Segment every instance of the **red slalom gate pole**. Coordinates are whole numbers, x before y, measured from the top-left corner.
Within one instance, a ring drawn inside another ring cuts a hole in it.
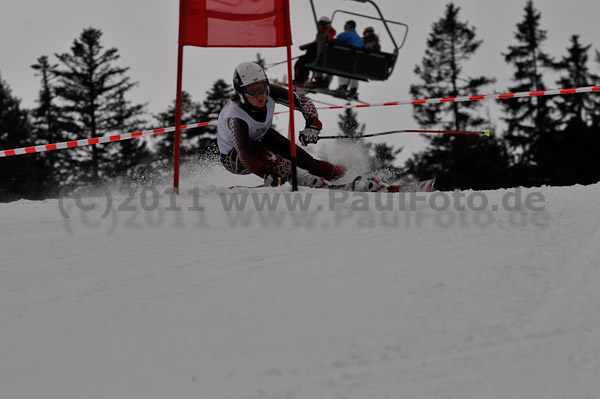
[[[182,109],[182,77],[183,55],[183,45],[180,43],[178,47],[178,56],[177,79],[176,107],[175,120],[174,152],[173,156],[174,158],[174,181],[173,185],[175,194],[179,194],[179,184],[180,162],[181,117]]]
[[[288,134],[290,142],[291,158],[291,165],[292,191],[298,191],[297,176],[297,167],[296,146],[295,135],[294,112],[294,94],[293,89],[291,45],[292,44],[290,15],[289,4],[289,0],[285,0],[284,8],[286,20],[286,26],[285,31],[286,35],[288,82],[289,80],[288,89],[288,99],[290,112],[289,123],[289,134]]]
[[[183,40],[185,28],[184,8],[184,4],[183,0],[180,0],[179,28],[178,41],[178,51],[176,93],[175,131],[174,142],[173,164],[174,168],[174,181],[173,186],[175,194],[179,194],[180,153],[181,122],[182,104],[182,82],[183,56],[184,42]]]

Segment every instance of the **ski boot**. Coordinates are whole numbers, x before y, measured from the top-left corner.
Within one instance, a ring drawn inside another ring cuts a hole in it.
[[[378,179],[374,177],[369,177],[359,176],[349,185],[349,191],[362,192],[378,192],[383,188],[387,186],[381,183]]]
[[[324,188],[328,186],[329,182],[323,178],[318,176],[313,175],[308,173],[298,174],[297,181],[299,186],[303,186],[313,188]]]

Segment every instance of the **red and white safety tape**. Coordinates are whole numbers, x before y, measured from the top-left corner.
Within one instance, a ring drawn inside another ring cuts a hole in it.
[[[587,93],[590,92],[600,92],[600,86],[586,87],[563,89],[522,92],[455,97],[399,101],[388,102],[377,104],[366,104],[322,107],[318,107],[319,110],[375,107],[405,105],[414,105],[444,103],[474,101],[492,99],[503,99],[544,96]],[[99,137],[58,143],[34,146],[5,150],[0,150],[0,157],[3,157],[57,150],[119,141],[175,131],[175,127],[163,128],[116,135],[107,135]],[[181,126],[181,130],[217,124],[216,120],[213,121],[197,123]],[[275,114],[280,114],[290,112],[288,111],[275,112]]]
[[[406,105],[414,105],[431,104],[474,101],[493,99],[506,99],[526,97],[531,97],[557,95],[584,93],[593,92],[600,92],[600,86],[591,86],[589,87],[572,88],[566,89],[546,90],[526,92],[520,92],[497,94],[478,95],[458,97],[437,98],[427,99],[396,101],[374,104],[365,104],[323,107],[317,107],[318,110],[329,109],[338,109],[361,108]],[[282,111],[278,114],[290,112],[288,111]]]
[[[79,147],[113,142],[127,140],[140,137],[160,134],[174,131],[176,127],[170,127],[166,128],[163,128],[141,131],[130,133],[111,135],[107,135],[88,139],[83,139],[58,143],[34,146],[20,148],[0,151],[0,157],[4,157],[18,155],[44,152],[48,151]],[[212,121],[180,126],[182,130],[217,124],[217,121]]]

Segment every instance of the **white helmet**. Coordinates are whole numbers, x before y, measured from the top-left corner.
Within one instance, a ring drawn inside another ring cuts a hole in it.
[[[325,16],[322,16],[319,20],[318,22],[323,25],[325,26],[329,26],[331,25],[331,21],[329,17]]]
[[[244,88],[258,82],[264,81],[266,84],[266,93],[269,94],[269,81],[263,69],[258,64],[251,62],[244,62],[236,66],[233,77],[233,85],[235,90],[239,96],[242,103],[245,103],[245,95]]]

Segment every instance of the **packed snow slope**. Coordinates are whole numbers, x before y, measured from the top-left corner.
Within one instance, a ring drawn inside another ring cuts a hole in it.
[[[325,190],[303,189],[296,195],[285,189],[226,190],[221,176],[184,180],[179,197],[165,194],[166,186],[127,187],[38,202],[22,201],[0,205],[0,399],[318,398],[585,399],[600,398],[600,185],[421,194],[413,198],[399,195],[392,198],[392,209],[384,207],[389,197],[378,194],[331,193]],[[238,177],[225,180],[229,183],[256,184],[255,177]],[[285,201],[310,200],[294,207]],[[443,206],[453,195],[461,201]]]

